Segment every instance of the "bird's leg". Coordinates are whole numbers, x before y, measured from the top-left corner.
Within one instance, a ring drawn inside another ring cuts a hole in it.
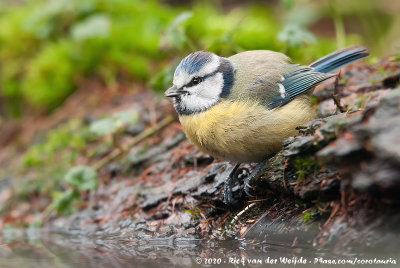
[[[238,169],[240,165],[240,162],[238,165],[237,163],[230,173],[224,185],[224,203],[229,206],[232,204],[232,185],[235,178],[235,174]]]
[[[253,189],[251,182],[254,178],[265,165],[267,160],[268,159],[266,159],[256,165],[256,166],[249,176],[246,177],[244,181],[244,190],[247,196],[249,196],[253,197],[253,195],[251,193],[251,192]]]

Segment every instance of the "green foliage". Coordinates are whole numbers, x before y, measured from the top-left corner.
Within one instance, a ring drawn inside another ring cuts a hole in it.
[[[95,135],[100,136],[108,134],[114,134],[124,126],[128,124],[134,124],[138,122],[138,115],[136,111],[134,110],[125,110],[127,111],[122,111],[115,114],[109,117],[94,121],[90,126],[90,131],[95,134]]]
[[[291,10],[295,5],[295,0],[281,0],[281,2],[283,6],[286,10]]]
[[[150,83],[151,88],[158,92],[163,92],[168,88],[171,86],[171,82],[173,79],[175,69],[178,64],[177,60],[175,62],[170,64],[169,66],[165,67],[161,70],[155,74]]]
[[[48,197],[52,192],[56,192],[64,189],[63,178],[70,167],[75,164],[76,159],[80,156],[84,156],[86,152],[86,148],[90,143],[94,141],[94,137],[87,126],[82,123],[81,120],[71,120],[49,131],[45,135],[37,134],[36,143],[30,146],[22,157],[21,161],[20,176],[25,177],[23,174],[27,173],[29,175],[22,180],[16,180],[16,192],[20,198],[28,198],[30,193],[37,193]]]
[[[69,185],[77,189],[84,190],[92,190],[98,187],[98,180],[96,171],[92,168],[87,166],[77,166],[70,169],[65,176],[64,179]]]
[[[64,192],[55,192],[53,195],[53,201],[50,206],[56,210],[58,214],[62,214],[67,215],[72,213],[77,208],[73,205],[80,200],[79,190],[92,190],[97,188],[98,184],[98,180],[96,171],[92,168],[87,166],[75,166],[68,170],[64,178],[65,181],[72,187]]]
[[[360,35],[345,35],[343,24],[347,18],[357,18],[366,30],[365,36],[370,40],[379,40],[380,44],[384,35],[388,32],[395,19],[381,10],[377,11],[378,2],[356,0],[343,4],[343,0],[331,0],[329,5],[306,1],[280,0],[281,10],[266,3],[241,5],[228,11],[222,11],[212,2],[196,2],[190,7],[172,7],[155,0],[146,1],[136,0],[33,0],[23,4],[4,5],[0,19],[0,65],[5,67],[0,69],[0,96],[6,99],[4,110],[8,115],[18,116],[25,103],[45,111],[50,111],[60,105],[66,97],[79,87],[81,78],[93,76],[100,78],[107,84],[115,84],[120,79],[130,80],[137,79],[150,84],[155,89],[160,91],[168,87],[171,81],[171,59],[178,59],[190,52],[202,49],[212,51],[225,56],[245,50],[258,49],[267,49],[285,52],[295,61],[306,63],[330,52],[336,48],[336,42],[331,38],[316,38],[308,29],[322,17],[335,22],[339,43],[364,43]]]
[[[297,25],[293,25],[289,24],[291,25],[286,25],[282,31],[278,34],[278,40],[279,40],[287,44],[288,47],[299,47],[305,43],[315,43],[316,41],[316,37],[311,33],[305,29]]]
[[[297,178],[300,180],[305,179],[308,175],[313,173],[319,169],[319,164],[317,160],[316,160],[311,156],[297,156],[294,160],[294,167],[296,170]]]
[[[110,33],[111,21],[108,15],[102,14],[95,14],[88,17],[80,22],[76,23],[71,29],[71,33],[72,39],[81,42],[89,39],[96,38],[104,38],[108,37]]]
[[[36,192],[46,196],[50,194],[54,198],[51,207],[55,209],[61,214],[69,214],[74,211],[76,202],[80,200],[79,190],[90,190],[95,189],[98,185],[97,173],[93,168],[86,166],[78,166],[70,168],[74,163],[77,156],[82,155],[83,150],[90,142],[94,141],[94,137],[87,126],[83,125],[81,121],[77,120],[72,120],[54,129],[47,132],[40,142],[30,147],[23,156],[22,161],[23,171],[29,171],[30,175],[28,179],[18,182],[17,187],[17,191],[20,197],[28,196],[29,193]],[[127,114],[120,112],[117,117],[121,120],[127,121]],[[65,181],[69,186],[65,192],[61,191],[65,188]]]
[[[74,76],[74,63],[71,59],[71,43],[65,41],[61,41],[46,46],[32,59],[26,69],[25,77],[21,84],[22,96],[26,98],[33,105],[37,107],[45,106],[49,109],[53,109],[57,107],[63,99],[64,99],[73,91],[74,87],[72,83]]]
[[[178,50],[183,48],[188,41],[186,32],[186,28],[184,24],[187,20],[193,16],[193,12],[183,12],[177,15],[174,20],[170,24],[164,32],[160,41],[160,48],[167,50],[176,49]]]
[[[87,127],[83,126],[79,120],[71,120],[69,122],[47,132],[41,141],[29,147],[29,148],[22,157],[22,163],[24,168],[31,167],[39,167],[43,165],[49,165],[53,164],[58,166],[63,163],[71,164],[74,160],[75,156],[86,146],[89,141],[93,139],[92,136]]]
[[[52,207],[56,210],[58,214],[62,214],[66,215],[70,214],[74,212],[75,208],[73,205],[75,202],[79,200],[79,192],[75,189],[70,189],[66,191],[61,193],[61,192],[56,193],[52,203],[51,206]]]
[[[86,166],[77,166],[70,168],[76,164],[78,159],[90,159],[103,154],[108,151],[113,144],[109,141],[100,139],[101,136],[108,134],[117,134],[125,125],[137,123],[138,119],[137,111],[132,109],[118,112],[106,118],[95,121],[89,126],[85,124],[80,120],[72,119],[50,130],[44,135],[39,134],[36,139],[36,143],[30,146],[22,157],[21,166],[21,173],[27,172],[30,177],[18,181],[16,188],[19,197],[26,198],[32,192],[47,196],[53,196],[53,206],[57,211],[69,214],[70,210],[64,208],[72,206],[74,202],[79,200],[79,196],[75,193],[81,190],[91,190],[96,188],[98,184],[97,175],[96,171],[92,167]],[[71,187],[75,192],[69,191]],[[63,192],[65,188],[67,191]]]
[[[176,13],[154,1],[124,0],[105,1],[101,0],[60,0],[56,1],[46,0],[35,0],[25,5],[14,5],[7,8],[0,18],[0,63],[8,68],[0,68],[0,83],[5,86],[0,87],[0,94],[14,101],[8,104],[8,110],[19,111],[21,101],[25,100],[32,105],[48,111],[54,109],[72,92],[77,88],[80,77],[89,75],[98,76],[108,83],[115,81],[120,74],[132,78],[147,79],[149,75],[149,65],[151,59],[161,59],[166,56],[158,51],[160,36],[166,24]]]

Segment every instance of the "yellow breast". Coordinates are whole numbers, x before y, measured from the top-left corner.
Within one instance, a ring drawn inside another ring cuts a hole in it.
[[[268,110],[256,101],[247,101],[233,102],[228,100],[224,100],[203,112],[190,115],[181,115],[179,118],[187,137],[204,152],[209,154],[216,158],[239,162],[259,162],[265,159],[267,156],[280,150],[283,141],[290,136],[296,133],[295,127],[311,120],[314,116],[314,111],[310,104],[309,96],[300,96],[286,105],[272,110]]]

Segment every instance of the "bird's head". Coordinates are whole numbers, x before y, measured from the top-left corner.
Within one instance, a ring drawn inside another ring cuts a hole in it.
[[[234,68],[233,63],[229,60],[212,53],[203,51],[199,51],[191,54],[184,58],[177,67],[174,74],[173,86],[165,91],[165,96],[172,98],[177,112],[181,115],[185,115],[202,112],[206,110],[219,102],[221,98],[226,97],[229,93],[234,81]]]

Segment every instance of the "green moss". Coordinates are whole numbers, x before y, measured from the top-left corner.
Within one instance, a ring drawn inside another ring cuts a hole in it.
[[[305,223],[306,222],[310,220],[311,218],[311,211],[305,211],[304,213],[303,211],[302,218]]]
[[[349,79],[348,77],[341,77],[340,80],[343,84],[347,84]]]
[[[310,208],[304,211],[303,212],[301,216],[304,222],[309,222],[315,220],[320,214],[319,210],[316,208]]]
[[[381,67],[378,68],[377,73],[383,76],[385,76],[389,73],[385,70],[385,68],[381,66]]]
[[[319,169],[319,164],[317,160],[314,157],[310,156],[296,156],[293,163],[296,170],[297,177],[300,181],[301,180],[305,179],[308,175],[313,173]]]
[[[370,96],[371,95],[365,94],[361,95],[360,94],[357,98],[355,105],[357,108],[358,109],[363,108],[361,107],[365,107],[366,103]]]
[[[184,205],[188,208],[183,210],[191,215],[191,219],[194,220],[200,220],[201,218],[201,211],[196,207],[194,203],[192,203],[192,206],[185,204]]]
[[[317,105],[318,103],[318,98],[315,96],[311,96],[310,101],[311,99],[311,104],[313,105]]]

